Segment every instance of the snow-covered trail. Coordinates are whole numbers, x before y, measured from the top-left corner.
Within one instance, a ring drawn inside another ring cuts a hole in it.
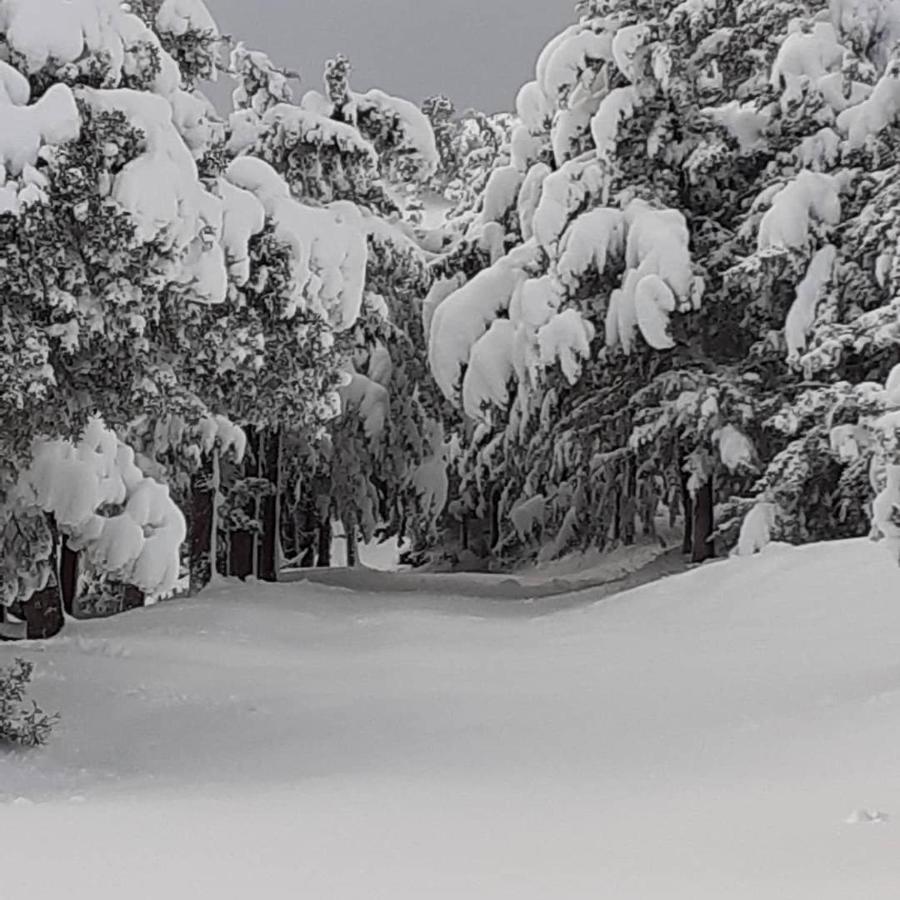
[[[80,624],[46,647],[13,648],[37,664],[36,697],[66,716],[50,747],[36,755],[0,757],[0,822],[4,836],[2,900],[66,898],[413,898],[508,898],[517,900],[789,898],[894,900],[900,891],[900,575],[882,549],[864,542],[845,542],[715,565],[579,608],[533,616],[498,614],[496,601],[458,608],[454,596],[380,595],[312,585],[223,589],[198,601],[168,604],[101,623]],[[893,816],[884,824],[846,824],[856,809],[881,810]]]

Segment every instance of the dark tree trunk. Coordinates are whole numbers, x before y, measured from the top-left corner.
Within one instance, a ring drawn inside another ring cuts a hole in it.
[[[613,506],[614,511],[612,525],[612,534],[611,539],[613,543],[618,543],[621,539],[623,530],[622,525],[622,488],[617,475],[613,474],[614,482],[610,488],[614,497]]]
[[[54,636],[62,630],[64,622],[62,599],[58,580],[55,573],[50,575],[47,586],[41,591],[35,592],[25,604],[23,609],[26,628],[27,640],[40,640],[49,638]]]
[[[281,544],[287,558],[293,561],[299,557],[301,550],[299,540],[298,515],[296,511],[292,510],[290,514],[282,514],[280,518],[280,532]]]
[[[464,551],[469,549],[469,519],[467,515],[464,515],[461,521],[461,547]]]
[[[51,569],[47,583],[43,590],[34,592],[22,606],[22,617],[26,627],[26,638],[30,640],[43,640],[54,636],[62,630],[65,622],[59,576],[59,554],[60,536],[54,519],[48,514],[47,521],[52,537]]]
[[[262,499],[260,520],[261,518],[262,532],[259,548],[259,569],[258,576],[262,581],[273,582],[278,581],[278,546],[280,527],[280,467],[281,433],[278,429],[270,429],[260,435],[260,475],[273,485],[274,491]]]
[[[628,459],[625,464],[625,486],[621,496],[622,536],[623,545],[632,546],[636,540],[636,525],[637,505],[636,501],[637,491],[637,468],[634,459]]]
[[[246,531],[232,531],[229,536],[229,575],[243,579],[254,575],[256,571],[256,549],[257,537],[255,533]],[[260,468],[260,435],[257,429],[248,426],[247,431],[247,451],[244,459],[242,476],[246,478],[258,477]],[[255,519],[258,513],[256,501],[250,501],[245,511],[250,519]]]
[[[358,552],[358,544],[355,518],[349,517],[343,521],[345,531],[346,545],[346,558],[347,566],[351,568],[357,567],[359,563]]]
[[[502,495],[502,491],[498,486],[491,489],[490,500],[490,551],[493,552],[500,542],[500,499]]]
[[[712,477],[696,493],[693,506],[693,541],[691,562],[696,563],[701,563],[715,556],[715,551],[712,539],[714,528],[714,487]]]
[[[127,584],[122,585],[122,612],[143,607],[145,604],[145,595],[143,591],[133,585]]]
[[[211,457],[203,460],[201,470],[192,475],[190,493],[190,593],[196,594],[210,583],[215,562],[211,558],[212,537],[215,491],[213,483],[213,465]]]
[[[694,503],[689,488],[689,476],[684,469],[684,459],[679,456],[679,470],[684,523],[684,533],[682,551],[685,555],[693,553],[694,543],[693,539],[694,529]]]
[[[317,558],[316,563],[319,568],[329,568],[331,565],[331,554],[333,538],[333,530],[331,520],[329,516],[325,516],[320,519],[317,537]]]
[[[66,614],[71,616],[75,614],[78,589],[79,573],[79,553],[69,548],[66,541],[62,539],[60,555],[60,586],[63,605]]]
[[[230,574],[236,578],[244,579],[254,574],[254,561],[255,535],[250,532],[232,532],[230,543]]]
[[[320,536],[320,525],[315,514],[315,510],[307,510],[307,512],[297,526],[298,540],[298,550],[300,554],[299,564],[301,568],[314,568],[317,564],[317,556],[321,552],[319,544]]]
[[[312,489],[312,482],[306,482],[303,486],[303,491],[294,514],[295,526],[295,540],[296,548],[295,552],[301,568],[312,568],[316,566],[316,558],[318,550],[319,518],[315,495]]]

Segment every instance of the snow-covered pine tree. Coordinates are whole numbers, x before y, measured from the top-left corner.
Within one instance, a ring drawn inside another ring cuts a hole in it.
[[[710,553],[714,501],[747,488],[760,455],[767,391],[773,390],[771,360],[747,356],[778,319],[777,305],[758,286],[739,312],[727,274],[755,249],[745,241],[762,211],[749,202],[783,175],[784,155],[805,137],[809,110],[780,112],[771,76],[780,45],[799,28],[793,17],[809,15],[804,3],[708,2],[625,4],[602,2],[581,4],[582,20],[549,43],[538,60],[536,79],[519,92],[510,167],[489,186],[484,205],[514,211],[523,243],[512,266],[508,256],[437,303],[431,326],[431,358],[439,382],[450,398],[468,397],[469,414],[480,402],[508,404],[506,382],[513,373],[518,399],[504,415],[506,452],[497,452],[497,438],[481,429],[491,459],[530,459],[518,474],[505,462],[493,475],[506,486],[502,514],[537,513],[554,553],[579,540],[628,539],[636,509],[649,529],[659,500],[691,510],[687,542],[698,561]],[[516,233],[502,214],[493,218],[503,231],[498,247]],[[765,300],[761,313],[752,318],[761,293]],[[487,358],[495,362],[489,373],[479,371]],[[480,394],[472,385],[492,385]]]
[[[413,348],[422,345],[419,306],[430,284],[427,257],[400,216],[404,184],[428,182],[437,167],[437,152],[427,119],[413,105],[375,90],[360,95],[349,88],[349,64],[341,57],[326,68],[326,94],[308,91],[300,106],[291,105],[283,95],[276,104],[268,101],[268,84],[280,82],[271,76],[271,63],[255,56],[252,91],[239,86],[236,101],[247,104],[246,97],[257,98],[233,115],[231,148],[240,154],[260,152],[285,179],[296,202],[316,211],[355,216],[366,243],[363,315],[349,319],[333,350],[345,360],[344,383],[340,390],[343,414],[316,440],[319,427],[294,428],[288,443],[302,456],[284,461],[293,489],[282,483],[278,494],[292,509],[285,541],[306,562],[317,558],[310,545],[322,546],[315,532],[330,531],[330,517],[342,518],[352,532],[372,537],[376,525],[396,532],[402,526],[407,474],[421,453],[420,421],[423,417],[418,388],[426,373]],[[306,533],[302,541],[290,530]]]
[[[19,574],[28,570],[53,593],[48,602],[59,610],[56,568],[57,532],[64,537],[78,524],[40,516],[16,487],[30,459],[34,440],[78,438],[90,415],[97,413],[120,432],[137,413],[181,404],[190,393],[170,365],[178,350],[177,332],[187,309],[194,303],[217,304],[225,297],[226,270],[221,242],[222,202],[206,190],[188,144],[211,127],[206,103],[185,89],[177,63],[162,46],[156,33],[139,17],[108,0],[39,5],[9,0],[0,6],[3,53],[2,67],[3,179],[0,227],[4,264],[2,276],[2,334],[17,375],[5,378],[2,404],[4,475],[2,514],[4,534],[16,530],[23,516],[42,535],[34,543],[40,564],[29,558],[25,540],[4,553],[4,602],[24,600]],[[143,590],[166,589],[172,572],[167,568],[141,575]],[[41,628],[42,633],[58,628],[62,619],[54,612],[54,623]],[[193,3],[191,16],[203,6]]]
[[[460,140],[460,124],[456,114],[455,104],[446,95],[435,95],[423,101],[421,108],[429,121],[434,135],[439,158],[439,165],[430,185],[439,193],[443,195],[450,183],[458,179],[462,170],[463,152]]]
[[[872,399],[897,362],[891,267],[896,200],[894,152],[897,138],[897,18],[895,5],[875,1],[817,4],[780,46],[770,80],[778,102],[772,106],[771,124],[784,134],[779,158],[781,181],[759,195],[748,223],[755,229],[756,252],[737,268],[732,283],[776,297],[770,334],[752,350],[756,356],[781,363],[780,379],[785,401],[768,419],[768,431],[778,435],[769,466],[756,486],[756,500],[735,504],[733,526],[750,506],[741,534],[741,552],[751,552],[771,538],[795,542],[866,533],[869,518],[870,470],[878,465],[880,432],[866,438],[879,404]],[[884,483],[873,474],[870,479],[877,493]]]
[[[2,566],[3,603],[20,603],[41,586],[40,634],[59,628],[58,537],[70,539],[97,573],[150,593],[169,590],[179,573],[170,553],[156,554],[157,568],[134,564],[139,549],[122,527],[101,536],[102,552],[92,550],[81,526],[139,516],[128,500],[136,469],[126,466],[125,491],[99,490],[100,505],[82,501],[72,507],[95,518],[76,522],[49,500],[30,460],[92,466],[110,479],[109,460],[119,458],[116,442],[127,434],[141,449],[140,469],[172,483],[172,497],[190,507],[187,480],[244,437],[223,416],[256,424],[265,408],[267,422],[321,422],[337,410],[338,368],[333,356],[334,334],[352,324],[361,305],[367,243],[356,208],[313,209],[291,201],[288,185],[261,160],[245,156],[229,164],[223,127],[205,97],[187,88],[214,68],[219,38],[202,3],[189,0],[139,4],[139,16],[112,0],[64,2],[52,17],[22,0],[0,3],[3,42],[0,159],[4,167],[0,232],[5,263],[0,280],[0,333],[12,367],[3,369],[0,414],[4,464],[0,516],[4,539]],[[90,417],[99,413],[113,431],[83,431]],[[180,543],[184,524],[178,509],[170,520]],[[54,465],[40,466],[47,484],[54,484]],[[184,73],[165,46],[177,47]],[[215,546],[214,531],[200,548]]]
[[[162,47],[177,65],[183,84],[192,89],[202,80],[216,80],[219,68],[223,40],[212,16],[202,0],[127,0],[125,6],[140,17],[157,36]]]

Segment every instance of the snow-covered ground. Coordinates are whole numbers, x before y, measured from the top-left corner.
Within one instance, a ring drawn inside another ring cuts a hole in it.
[[[0,757],[0,824],[3,836],[2,900],[213,898],[560,900],[743,900],[895,900],[900,888],[900,573],[883,550],[865,541],[773,550],[759,557],[715,564],[592,604],[592,593],[530,602],[460,599],[451,594],[378,594],[310,584],[226,587],[195,601],[167,603],[105,622],[73,624],[60,640],[2,650],[36,661],[35,698],[65,716],[48,749]],[[870,824],[864,811],[889,816]]]

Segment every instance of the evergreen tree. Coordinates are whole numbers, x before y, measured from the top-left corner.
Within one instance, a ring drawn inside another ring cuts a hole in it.
[[[318,423],[293,423],[287,427],[293,457],[285,461],[285,479],[275,493],[291,512],[286,538],[292,556],[308,563],[325,561],[320,535],[330,531],[332,518],[342,521],[351,537],[395,534],[403,530],[406,506],[415,499],[407,486],[410,471],[422,454],[421,422],[425,419],[418,392],[426,371],[416,353],[422,343],[419,305],[431,281],[424,252],[398,214],[403,200],[397,189],[411,179],[418,184],[432,178],[438,157],[427,121],[412,105],[374,90],[360,95],[349,88],[349,63],[341,56],[326,66],[326,95],[308,91],[300,105],[259,101],[232,116],[232,151],[258,153],[285,177],[295,201],[345,216],[352,207],[367,246],[362,316],[346,320],[347,328],[334,347],[344,369],[340,414],[324,432]],[[264,61],[255,60],[254,83],[269,84],[274,78],[258,74]],[[265,90],[239,89],[236,98],[266,96]]]
[[[184,516],[170,500],[190,509],[190,479],[238,439],[225,416],[255,425],[265,407],[267,423],[323,422],[338,406],[334,332],[351,326],[362,303],[367,241],[356,209],[316,210],[291,201],[288,186],[261,160],[246,156],[229,164],[225,129],[204,97],[187,87],[214,71],[219,37],[201,2],[184,0],[136,4],[134,13],[109,0],[79,6],[83,16],[36,23],[40,10],[24,2],[7,3],[1,25],[9,62],[2,62],[3,185],[0,189],[0,239],[5,264],[0,279],[0,332],[6,360],[0,398],[3,465],[0,505],[2,603],[25,615],[29,636],[47,635],[61,626],[59,577],[74,578],[73,554],[83,551],[83,574],[150,594],[171,590],[180,577],[176,550],[184,537]],[[99,473],[98,492],[78,498],[52,487],[75,465]],[[166,547],[145,564],[134,527],[166,532]],[[139,475],[160,488],[157,506],[130,499]],[[138,467],[129,461],[127,439],[141,449]],[[111,431],[84,430],[99,415]],[[62,585],[68,606],[75,602],[73,584]]]
[[[540,522],[542,538],[555,553],[575,545],[633,539],[635,514],[650,531],[659,505],[686,515],[685,544],[697,561],[712,551],[713,504],[749,490],[760,467],[785,447],[764,425],[803,388],[784,368],[782,329],[798,284],[807,270],[806,296],[829,258],[824,239],[839,223],[843,185],[822,169],[831,138],[820,132],[828,117],[869,121],[867,113],[849,113],[859,101],[873,64],[849,47],[837,51],[827,14],[798,3],[748,3],[584,3],[580,21],[550,42],[538,60],[536,79],[519,93],[510,168],[497,170],[484,194],[481,228],[496,231],[492,267],[476,276],[457,256],[445,270],[472,280],[436,302],[430,332],[431,363],[443,392],[482,425],[472,430],[463,475],[469,509],[482,512],[492,496],[500,505],[497,548],[515,552],[529,517]],[[805,70],[818,59],[823,71]],[[524,239],[512,255],[502,253]]]

